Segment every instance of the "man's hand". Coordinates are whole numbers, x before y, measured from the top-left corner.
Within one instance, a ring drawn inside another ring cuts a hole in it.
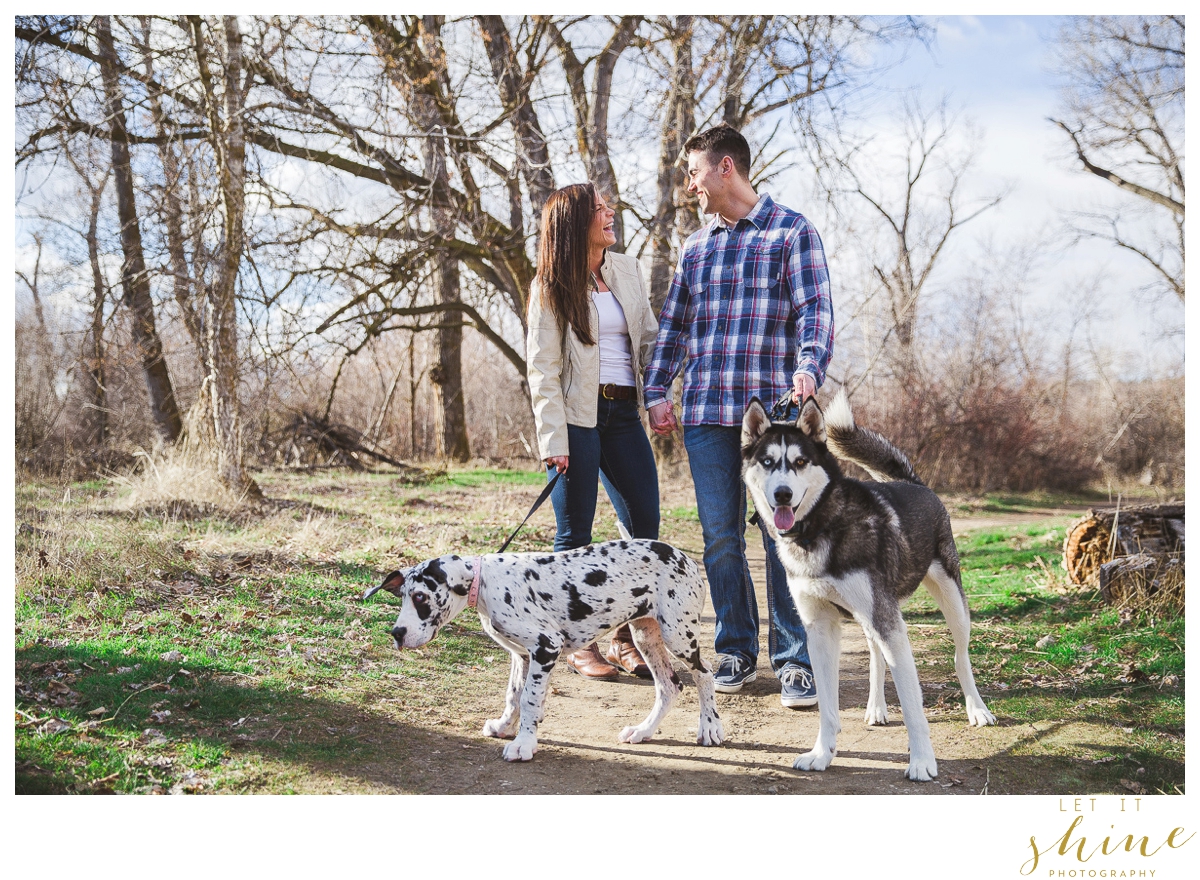
[[[648,414],[651,428],[657,435],[668,435],[679,426],[674,413],[673,404],[669,401],[664,401],[649,407]]]
[[[569,456],[563,455],[559,456],[554,456],[544,459],[545,463],[556,468],[558,472],[563,473],[567,471],[569,462]]]
[[[810,396],[815,396],[816,392],[816,386],[815,381],[812,377],[805,373],[800,373],[793,376],[794,389],[793,392],[793,401],[799,405],[803,405],[804,401]]]

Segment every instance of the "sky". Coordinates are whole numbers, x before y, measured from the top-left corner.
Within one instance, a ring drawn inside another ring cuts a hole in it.
[[[1150,278],[1139,260],[1102,241],[1086,241],[1065,249],[1055,237],[1068,212],[1101,205],[1130,207],[1134,198],[1079,168],[1062,133],[1046,118],[1060,113],[1059,82],[1051,70],[1051,48],[1061,20],[1058,16],[949,16],[924,19],[936,26],[936,38],[928,49],[915,45],[887,77],[887,86],[898,97],[905,89],[919,89],[926,104],[943,95],[983,132],[978,160],[972,179],[978,192],[1010,191],[1001,204],[963,229],[944,261],[939,280],[945,285],[979,253],[979,243],[989,239],[1001,248],[1025,241],[1040,242],[1043,264],[1036,268],[1030,309],[1048,314],[1065,329],[1078,309],[1095,310],[1094,335],[1112,348],[1126,353],[1127,369],[1159,373],[1183,363],[1183,307],[1172,297],[1148,305],[1129,296]],[[866,115],[866,127],[887,129],[888,100],[877,101]],[[781,195],[801,201],[807,197],[795,185]],[[1164,327],[1176,331],[1172,338],[1163,340]]]

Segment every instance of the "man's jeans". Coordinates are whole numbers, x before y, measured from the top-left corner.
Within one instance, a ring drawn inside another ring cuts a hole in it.
[[[741,428],[715,425],[684,427],[684,442],[695,487],[698,511],[704,538],[704,560],[716,621],[715,653],[737,654],[757,665],[759,617],[756,598],[745,553],[746,491],[741,476]],[[787,587],[786,576],[773,542],[760,522],[767,560],[768,640],[772,671],[777,672],[788,663],[810,666],[806,634]]]
[[[554,551],[578,548],[590,543],[598,493],[597,478],[603,483],[619,519],[634,538],[658,538],[660,520],[658,478],[653,452],[642,425],[636,400],[609,400],[601,398],[598,403],[597,426],[589,428],[568,424],[569,464],[566,472],[551,494],[557,524]],[[547,467],[549,479],[555,472],[554,468]]]

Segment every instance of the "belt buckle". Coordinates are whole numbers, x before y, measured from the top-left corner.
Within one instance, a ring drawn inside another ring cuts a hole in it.
[[[609,396],[609,389],[614,387],[613,383],[607,383],[601,386],[601,398],[609,400],[615,400],[616,398]]]

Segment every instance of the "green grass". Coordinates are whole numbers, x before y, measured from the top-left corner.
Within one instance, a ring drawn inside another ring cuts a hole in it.
[[[1066,720],[1087,720],[1132,730],[1142,747],[1120,750],[1121,763],[1095,765],[1090,784],[1110,784],[1129,772],[1129,762],[1147,769],[1139,778],[1149,790],[1173,791],[1181,786],[1184,754],[1184,619],[1158,619],[1145,615],[1124,615],[1104,603],[1097,592],[1070,587],[1060,566],[1065,520],[1036,527],[980,530],[958,539],[964,587],[973,616],[971,653],[978,684],[993,713],[1017,724],[1060,723]],[[930,660],[935,678],[940,676],[949,691],[958,689],[948,635]],[[942,620],[932,601],[921,591],[905,611],[910,624],[938,624]]]
[[[385,592],[362,604],[360,595],[389,570],[446,552],[490,553],[520,520],[545,480],[539,471],[473,470],[430,474],[267,473],[261,477],[269,496],[288,502],[253,516],[175,505],[127,508],[118,487],[98,481],[65,485],[22,483],[16,492],[16,790],[20,793],[191,791],[274,792],[313,791],[316,780],[347,775],[339,767],[402,760],[405,740],[396,736],[397,724],[475,733],[461,713],[462,700],[503,690],[508,658],[483,632],[475,615],[461,615],[426,647],[397,655],[387,635],[398,608]],[[1183,785],[1184,621],[1121,616],[1093,594],[1065,591],[1058,563],[1067,517],[1034,528],[977,530],[960,540],[964,584],[974,614],[972,656],[980,686],[993,711],[1011,724],[1045,724],[1075,718],[1133,730],[1132,740],[1111,763],[1089,764],[1078,787],[1111,791],[1136,762],[1150,791]],[[922,590],[906,610],[922,661],[922,680],[940,681],[953,698],[952,651],[939,614]],[[700,542],[694,505],[663,511],[662,537],[698,555]],[[518,537],[513,549],[544,549],[553,538],[553,517],[540,513]],[[598,521],[596,539],[616,537],[613,521]],[[937,713],[938,691],[929,690],[930,712]]]

